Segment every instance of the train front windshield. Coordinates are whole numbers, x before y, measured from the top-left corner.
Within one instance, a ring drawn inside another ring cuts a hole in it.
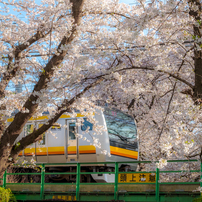
[[[137,136],[137,129],[133,118],[130,116],[120,111],[121,110],[105,108],[104,113],[105,118],[107,126],[110,141],[110,145],[131,150],[138,151]]]

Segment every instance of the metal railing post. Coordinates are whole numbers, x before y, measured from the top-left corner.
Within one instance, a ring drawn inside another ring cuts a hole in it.
[[[6,188],[6,179],[7,175],[7,171],[6,169],[3,175],[3,188]]]
[[[114,192],[114,200],[117,201],[118,199],[118,170],[119,172],[118,162],[115,162],[115,177]]]
[[[156,168],[156,193],[155,194],[156,198],[156,202],[159,202],[159,168]]]
[[[77,163],[77,170],[76,183],[76,200],[79,201],[79,197],[80,185],[80,163]]]
[[[44,189],[45,175],[45,166],[46,165],[42,164],[41,171],[41,184],[40,197],[42,199],[44,199]]]

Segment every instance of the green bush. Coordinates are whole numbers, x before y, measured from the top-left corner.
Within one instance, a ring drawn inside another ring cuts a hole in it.
[[[0,202],[17,202],[14,195],[9,188],[7,189],[0,187]]]
[[[202,197],[198,198],[197,198],[192,201],[193,202],[202,202]]]

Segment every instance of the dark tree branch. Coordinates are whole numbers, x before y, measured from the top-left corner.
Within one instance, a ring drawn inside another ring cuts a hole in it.
[[[164,97],[165,96],[169,93],[173,91],[173,89],[168,90],[167,92],[160,96],[160,98]]]
[[[32,133],[27,136],[23,138],[19,141],[19,145],[16,149],[16,145],[15,144],[12,148],[11,155],[9,155],[13,158],[17,157],[17,156],[21,150],[25,149],[27,146],[34,142],[38,141],[39,136],[48,130],[60,117],[63,113],[71,111],[71,109],[70,109],[72,105],[73,104],[86,92],[91,88],[99,84],[104,80],[101,78],[90,84],[86,87],[85,87],[83,91],[82,91],[70,100],[64,100],[63,104],[59,107],[58,108],[57,112],[54,116],[53,118],[49,119],[47,123],[42,126],[38,129],[33,131]]]
[[[158,141],[159,141],[163,132],[167,118],[167,117],[169,113],[171,103],[175,92],[176,84],[177,86],[177,81],[175,81],[172,92],[172,94],[169,101],[167,109],[165,118],[164,119],[162,127],[160,132],[159,135]],[[178,69],[177,78],[179,75],[179,73],[184,63],[184,61],[183,59]],[[184,54],[184,58],[186,55],[189,51],[188,51]]]
[[[172,77],[184,83],[191,88],[194,89],[194,87],[191,83],[187,82],[188,81],[184,79],[179,76],[163,70],[157,70],[153,67],[141,66],[137,67],[139,66],[131,66],[131,67],[120,69],[113,72],[119,72],[133,69],[146,70],[148,70],[160,72],[166,74],[167,74]]]
[[[13,56],[3,57],[9,59],[9,62],[7,68],[8,71],[3,74],[0,84],[0,98],[3,98],[4,96],[4,91],[11,79],[15,77],[17,72],[20,68],[19,61],[21,58],[30,57],[34,57],[34,56],[22,56],[22,52],[28,48],[33,44],[41,39],[46,37],[47,35],[51,33],[53,28],[53,23],[51,29],[47,31],[48,30],[39,31],[39,30],[31,37],[25,42],[24,43],[17,46],[13,47],[14,49],[12,55],[13,53]],[[65,15],[61,15],[57,20],[58,21],[64,17],[65,17]],[[44,55],[35,55],[36,58],[37,57],[42,56]],[[15,60],[15,61],[12,65],[13,60]],[[41,25],[42,29],[44,25]],[[51,55],[53,55],[52,53]]]
[[[153,97],[152,95],[152,99],[151,102],[149,106],[149,109],[151,109],[154,103],[155,97],[156,99],[156,95],[155,95]]]
[[[134,105],[135,101],[135,99],[132,99],[129,105],[128,106],[128,110],[130,110],[130,108]]]
[[[37,31],[37,33],[29,39],[23,44],[21,44],[18,46],[16,46],[13,52],[14,57],[8,57],[9,59],[9,61],[7,69],[8,71],[4,73],[2,79],[0,83],[0,98],[2,98],[4,97],[4,93],[5,89],[12,78],[14,78],[18,70],[20,69],[19,62],[18,60],[23,56],[20,54],[34,43],[41,39],[45,37],[49,34],[49,32],[45,32]],[[16,63],[15,61],[13,65],[12,64],[12,63],[15,58]]]
[[[159,141],[163,132],[167,118],[167,117],[169,113],[171,103],[174,95],[177,82],[175,82],[174,85],[172,92],[172,94],[169,101],[167,109],[165,118],[164,119],[162,127],[160,132],[159,135],[158,141]]]
[[[6,163],[0,165],[0,171],[3,172],[6,167],[9,165],[6,164],[8,164],[7,160],[12,149],[12,147],[16,139],[22,131],[24,126],[29,119],[33,116],[37,109],[39,103],[35,102],[39,99],[39,95],[35,95],[35,92],[39,92],[47,87],[47,84],[50,80],[53,75],[54,72],[56,67],[57,67],[62,63],[64,58],[67,53],[67,50],[61,50],[61,47],[65,45],[69,44],[78,36],[77,27],[80,23],[81,19],[81,13],[84,1],[85,0],[69,0],[72,4],[72,15],[74,19],[74,21],[72,29],[71,34],[67,33],[67,36],[64,36],[60,43],[58,47],[58,51],[60,51],[60,55],[54,55],[44,68],[42,73],[37,83],[34,88],[33,92],[32,93],[27,100],[22,108],[30,110],[29,111],[29,113],[26,113],[18,112],[15,116],[13,121],[7,128],[4,132],[0,140],[1,141],[0,148],[0,157],[2,157],[2,161],[0,161]],[[23,47],[19,48],[21,50],[26,47],[22,46]],[[43,126],[40,130],[40,132],[42,132]],[[2,173],[0,173],[0,177],[1,175]]]

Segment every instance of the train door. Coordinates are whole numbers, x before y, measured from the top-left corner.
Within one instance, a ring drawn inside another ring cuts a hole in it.
[[[34,158],[36,161],[35,157],[36,151],[36,145],[37,144],[33,143],[31,144],[23,150],[23,156],[26,157],[27,160],[30,156],[30,158]],[[32,133],[34,129],[34,123],[27,123],[24,128],[23,133],[24,131],[24,135],[23,135],[24,137]]]
[[[67,125],[66,132],[66,149],[65,147],[66,158],[68,162],[78,161],[79,160],[78,141],[77,135],[78,129],[76,125],[76,120],[70,120],[66,119],[66,127]]]
[[[47,163],[48,161],[48,155],[47,140],[47,134],[45,133],[42,134],[42,139],[36,142],[36,156],[37,162]],[[42,122],[38,122],[38,128],[40,128],[44,123]]]

